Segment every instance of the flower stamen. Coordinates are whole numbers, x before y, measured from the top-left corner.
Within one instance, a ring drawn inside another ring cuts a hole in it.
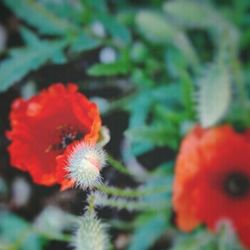
[[[61,125],[57,127],[58,132],[59,130],[59,134],[57,137],[57,142],[55,143],[53,143],[46,148],[45,152],[47,153],[51,151],[55,151],[61,153],[65,150],[66,147],[76,141],[80,141],[84,136],[86,133],[79,130],[70,125]]]
[[[225,191],[230,197],[235,198],[241,198],[243,197],[249,192],[250,182],[247,176],[241,173],[236,172],[234,173],[230,173],[226,178],[224,182],[224,189]]]

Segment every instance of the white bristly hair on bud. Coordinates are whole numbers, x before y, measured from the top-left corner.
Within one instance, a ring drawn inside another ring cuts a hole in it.
[[[74,181],[75,181],[75,185],[80,187],[84,189],[88,188],[92,188],[101,183],[100,170],[105,166],[106,158],[106,154],[104,150],[98,145],[94,145],[82,142],[76,145],[73,149],[68,159],[67,165],[68,177]]]
[[[109,246],[109,238],[106,231],[106,225],[102,223],[101,222],[96,216],[94,212],[86,211],[83,217],[80,219],[78,227],[74,236],[73,235],[72,243],[75,248],[75,250],[107,250]]]

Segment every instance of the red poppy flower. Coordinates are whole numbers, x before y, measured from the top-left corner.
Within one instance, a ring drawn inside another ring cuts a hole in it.
[[[6,133],[8,137],[12,142],[8,149],[10,154],[11,164],[21,170],[29,172],[32,178],[35,183],[49,186],[57,183],[62,185],[63,189],[72,185],[72,181],[67,179],[58,178],[61,174],[65,172],[62,164],[57,164],[59,157],[63,155],[67,147],[74,142],[79,141],[83,141],[91,143],[95,143],[98,139],[101,122],[99,112],[96,105],[88,100],[84,95],[78,92],[76,84],[70,84],[66,86],[59,83],[52,85],[46,90],[28,100],[18,99],[13,103],[10,115],[10,119],[12,130]]]
[[[173,197],[173,204],[177,217],[177,224],[180,229],[184,231],[190,231],[200,223],[205,223],[210,229],[215,230],[219,221],[225,219],[229,219],[232,223],[241,240],[246,246],[250,247],[250,240],[249,236],[250,226],[250,219],[249,215],[250,207],[250,142],[249,131],[246,133],[237,133],[229,126],[207,129],[203,129],[198,126],[191,131],[183,141],[181,147],[176,163],[174,188]]]

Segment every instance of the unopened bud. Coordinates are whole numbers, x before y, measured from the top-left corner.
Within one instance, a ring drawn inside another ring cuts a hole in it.
[[[79,225],[75,235],[73,238],[73,244],[75,248],[75,250],[107,250],[109,243],[108,236],[106,232],[106,227],[100,220],[96,218],[95,213],[91,213],[87,211],[79,223]]]
[[[92,188],[101,183],[100,170],[105,166],[106,156],[104,151],[101,147],[97,145],[93,145],[82,142],[76,145],[73,149],[68,159],[67,169],[68,173],[68,177],[74,181],[76,186],[83,188]]]

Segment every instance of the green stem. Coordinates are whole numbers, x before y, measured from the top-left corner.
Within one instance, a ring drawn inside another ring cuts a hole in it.
[[[126,175],[130,175],[131,177],[131,174],[127,168],[122,164],[118,161],[114,159],[111,155],[108,155],[107,160],[108,163],[115,169],[121,173]]]
[[[147,187],[134,189],[122,189],[115,187],[108,186],[104,184],[101,184],[96,187],[98,190],[106,194],[111,195],[130,198],[137,197],[139,197],[148,196],[161,193],[165,193],[167,191],[166,186],[157,187],[155,188],[151,188],[151,189]]]
[[[240,102],[243,108],[249,107],[249,103],[247,95],[247,92],[245,87],[244,80],[242,75],[240,62],[237,60],[236,59],[232,65],[235,78],[236,84],[237,84],[240,98]]]
[[[112,112],[116,110],[126,110],[127,104],[130,100],[132,96],[133,98],[133,95],[128,95],[121,98],[122,99],[113,100],[110,104],[109,108],[108,113]]]
[[[95,195],[95,205],[99,206],[106,207],[121,209],[125,209],[129,211],[154,211],[165,210],[170,207],[169,201],[163,200],[153,202],[142,200],[130,200],[123,198],[112,197],[110,198],[98,192],[96,192]]]
[[[94,213],[95,209],[95,197],[93,193],[91,193],[88,197],[88,206],[87,211],[88,209],[89,213]]]

